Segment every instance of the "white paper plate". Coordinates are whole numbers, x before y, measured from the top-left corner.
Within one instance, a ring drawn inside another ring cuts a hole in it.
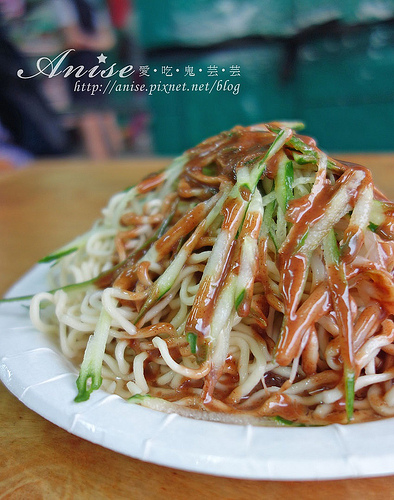
[[[346,426],[337,425],[309,428],[264,428],[197,421],[174,415],[168,415],[130,404],[120,398],[100,390],[93,393],[89,401],[75,404],[77,369],[61,355],[51,339],[31,327],[27,308],[18,303],[0,304],[0,378],[10,391],[28,407],[46,419],[80,437],[126,455],[149,462],[195,472],[249,479],[284,480],[306,480],[352,478],[394,474],[394,419]],[[22,295],[44,290],[47,266],[36,266],[10,290],[9,296]]]

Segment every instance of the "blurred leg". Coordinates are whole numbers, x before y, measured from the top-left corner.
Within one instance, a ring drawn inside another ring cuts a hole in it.
[[[115,114],[112,112],[107,112],[102,115],[103,128],[105,136],[108,143],[109,148],[113,155],[119,154],[123,148],[123,141],[121,132],[117,123]]]
[[[102,124],[102,120],[100,114],[92,112],[88,112],[80,117],[80,128],[84,145],[89,156],[94,159],[106,159],[111,156],[111,152],[108,146],[108,143],[105,137],[103,137]]]

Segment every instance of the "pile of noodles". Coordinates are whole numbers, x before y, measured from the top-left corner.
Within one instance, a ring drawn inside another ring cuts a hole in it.
[[[393,206],[374,186],[368,169],[328,158],[309,137],[298,135],[291,123],[273,123],[243,128],[237,127],[206,140],[174,161],[168,168],[143,180],[137,185],[112,197],[93,229],[45,260],[56,260],[50,271],[54,291],[36,294],[31,303],[31,318],[37,329],[57,336],[64,355],[80,366],[77,401],[83,401],[98,387],[147,407],[203,419],[255,424],[280,423],[317,424],[356,422],[394,416],[394,282]]]

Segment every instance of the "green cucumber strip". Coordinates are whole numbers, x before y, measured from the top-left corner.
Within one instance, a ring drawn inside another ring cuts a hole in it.
[[[132,396],[126,400],[131,403],[138,404],[139,404],[148,398],[152,398],[152,396],[148,394],[136,394]]]
[[[324,251],[324,256],[327,266],[334,266],[337,272],[342,274],[341,280],[347,287],[346,278],[340,269],[340,250],[336,238],[334,230],[331,229],[323,241]],[[355,393],[354,395],[355,381],[355,371],[353,366],[349,366],[349,362],[345,360],[348,358],[344,356],[344,380],[345,398],[346,412],[348,421],[352,420],[354,409],[354,401]],[[349,347],[348,340],[346,339],[346,349],[351,352],[351,347]],[[334,308],[337,313],[337,317],[340,315],[334,303]]]
[[[217,165],[212,163],[208,165],[207,165],[202,168],[202,173],[207,176],[216,176],[217,174]]]
[[[268,129],[277,131],[281,129],[282,127],[289,128],[295,131],[300,131],[304,129],[305,128],[305,124],[301,121],[297,121],[289,120],[290,121],[286,121],[274,122],[270,124],[266,124]],[[280,128],[277,128],[279,124]]]
[[[111,323],[111,317],[103,307],[94,333],[89,339],[84,355],[80,370],[80,373],[76,383],[78,390],[78,394],[75,398],[75,402],[80,402],[88,400],[92,392],[100,387],[102,383],[101,371],[105,349]]]
[[[383,204],[385,202],[382,202],[377,200],[373,200],[371,209],[370,218],[370,222],[373,224],[377,227],[378,227],[384,222],[385,218],[385,208]]]
[[[52,262],[72,253],[78,250],[79,246],[74,246],[76,247],[71,247],[67,249],[57,251],[53,253],[46,256],[38,261],[38,263],[47,263]]]
[[[305,158],[305,163],[316,163],[319,158],[319,154],[315,148],[315,147],[307,145],[301,138],[293,135],[290,140],[288,140],[286,144],[290,147],[302,153]],[[340,173],[343,172],[343,168],[337,165],[334,160],[330,159],[327,162],[327,169],[331,170],[334,172]],[[278,133],[280,129],[274,126],[268,126],[267,128],[273,132]],[[298,164],[302,164],[299,155],[296,161]]]
[[[191,332],[190,331],[187,335],[187,340],[190,346],[190,347],[192,354],[196,354],[197,350],[197,335]]]
[[[250,201],[249,206],[245,214],[242,226],[239,230],[240,240],[237,244],[239,245],[239,263],[235,293],[235,308],[238,312],[240,306],[243,302],[248,293],[255,271],[255,267],[258,251],[257,239],[261,228],[262,218],[264,214],[264,208],[262,204],[262,198],[259,190],[256,189]],[[250,233],[245,232],[245,221],[250,217],[254,225]]]
[[[286,426],[301,427],[305,427],[305,424],[297,423],[279,416],[270,417],[270,419],[274,421],[278,424]]]
[[[291,129],[283,129],[278,132],[277,136],[267,151],[262,159],[255,166],[250,173],[250,180],[249,187],[252,194],[256,188],[261,176],[265,170],[267,161],[279,151],[292,136],[292,132]]]
[[[354,411],[355,387],[355,371],[350,367],[345,367],[344,374],[345,390],[346,412],[348,421],[351,421],[353,417]]]
[[[300,247],[299,252],[309,255],[316,249],[334,226],[343,216],[347,214],[350,209],[349,201],[350,201],[353,189],[357,188],[363,179],[363,173],[354,170],[353,177],[343,184],[339,188],[328,203],[324,216],[308,229],[308,233],[302,246]]]
[[[95,277],[91,279],[84,282],[66,285],[62,287],[60,287],[47,291],[47,293],[53,294],[58,291],[61,290],[68,292],[81,289],[82,291],[86,286],[86,289],[89,285],[94,284],[98,277]],[[0,303],[7,303],[23,301],[30,300],[37,294],[35,293],[30,295],[5,298],[0,299]]]
[[[275,191],[277,199],[279,205],[282,210],[283,214],[285,214],[288,206],[289,201],[294,197],[292,185],[293,185],[294,177],[293,162],[284,155],[278,165],[278,169],[277,174],[275,180]]]
[[[310,154],[305,154],[295,153],[294,151],[293,156],[294,160],[298,165],[315,164],[316,164],[318,160],[317,156]]]
[[[240,294],[236,297],[235,302],[235,308],[237,311],[239,307],[243,300],[245,296],[245,289],[243,289]]]
[[[262,228],[262,232],[264,236],[270,236],[275,246],[277,251],[279,247],[276,237],[276,232],[275,223],[273,219],[276,206],[277,202],[276,199],[268,204],[265,208],[263,217]]]
[[[334,264],[338,266],[340,258],[340,252],[337,241],[335,233],[332,228],[327,235],[324,242],[324,255],[328,265]]]

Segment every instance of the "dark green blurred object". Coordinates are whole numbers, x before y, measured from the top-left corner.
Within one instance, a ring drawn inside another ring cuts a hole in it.
[[[152,92],[148,99],[152,120],[151,126],[155,151],[160,154],[177,154],[207,137],[237,124],[246,125],[278,119],[294,119],[304,121],[307,126],[305,133],[316,137],[320,146],[329,151],[394,151],[392,132],[394,125],[394,1],[316,0],[214,0],[180,1],[138,0],[136,4],[139,22],[140,41],[145,51],[145,63],[150,69],[147,85],[193,83],[212,86],[215,80],[239,86],[239,93],[217,89],[197,92],[188,91]],[[235,65],[240,67],[239,76],[230,77],[230,68]],[[217,76],[209,75],[207,69],[215,65],[218,69]],[[195,77],[185,75],[186,66],[193,67]],[[166,75],[162,68],[171,68],[171,76]]]
[[[338,151],[394,151],[393,133],[394,121],[394,33],[393,26],[377,26],[357,32],[343,35],[336,38],[325,37],[321,40],[306,43],[300,51],[295,85],[298,96],[296,113],[306,122],[310,133],[319,139],[319,143],[322,148]]]
[[[197,0],[193,1],[187,0],[137,0],[136,5],[140,23],[140,41],[145,48],[151,48],[194,46],[207,46],[232,39],[253,35],[271,36],[289,34],[294,32],[292,16],[293,0]]]
[[[169,93],[153,92],[149,98],[149,104],[152,111],[152,130],[156,152],[164,154],[173,154],[193,146],[205,138],[238,124],[244,125],[268,120],[283,118],[294,114],[294,94],[291,90],[291,86],[280,81],[279,76],[281,63],[284,58],[284,48],[278,44],[263,47],[217,51],[204,55],[164,56],[153,58],[149,61],[152,68],[158,68],[157,73],[150,72],[149,84],[162,83],[181,84],[185,82],[190,90]],[[167,77],[161,73],[162,65],[172,67],[173,76]],[[209,76],[207,68],[217,65],[218,76]],[[240,76],[231,76],[231,66],[240,66]],[[192,66],[195,76],[185,76],[185,69]],[[203,91],[191,91],[191,85],[202,85]],[[222,84],[223,90],[217,90]]]

